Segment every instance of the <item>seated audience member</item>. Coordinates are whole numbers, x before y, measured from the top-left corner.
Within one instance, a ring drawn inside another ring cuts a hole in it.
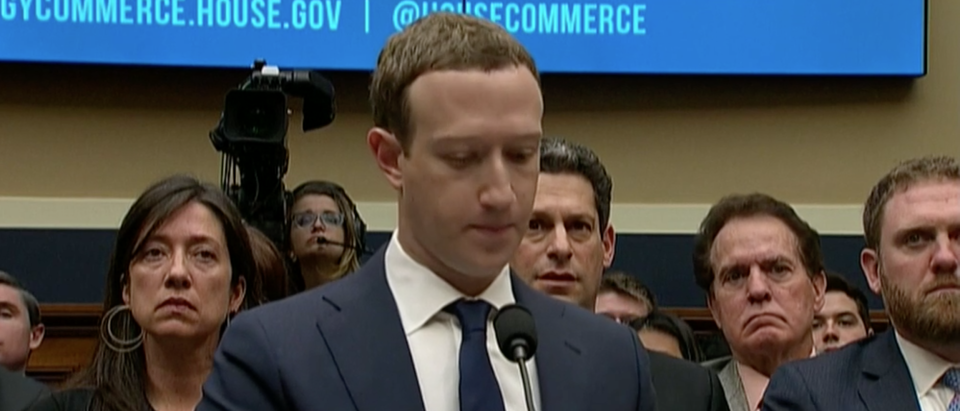
[[[839,274],[827,272],[826,290],[823,308],[815,315],[813,326],[815,342],[818,353],[836,350],[850,343],[861,339],[873,333],[870,323],[869,313],[865,294]]]
[[[860,263],[870,289],[882,296],[892,327],[884,332],[850,344],[846,348],[811,359],[785,365],[774,374],[763,401],[763,409],[769,411],[872,411],[885,410],[908,411],[954,411],[960,408],[960,247],[957,242],[960,223],[960,161],[946,157],[923,157],[898,164],[873,187],[863,207],[863,226],[865,246],[860,255]]]
[[[30,409],[37,401],[50,393],[49,388],[45,385],[32,379],[27,377],[21,373],[9,370],[4,367],[0,367],[0,410],[5,411],[22,411]]]
[[[636,330],[641,341],[647,349],[667,354],[677,358],[685,359],[697,363],[703,361],[703,356],[698,346],[693,332],[689,325],[681,319],[669,313],[655,309],[642,319],[633,320],[629,325]]]
[[[627,324],[634,320],[644,318],[648,313],[657,309],[656,299],[652,292],[637,278],[623,272],[616,271],[604,275],[601,280],[596,300],[596,312],[612,318],[620,323]]]
[[[609,220],[612,189],[612,182],[599,158],[587,147],[559,139],[549,138],[542,141],[540,147],[540,173],[529,227],[510,265],[518,276],[538,290],[596,313],[602,273],[610,264],[614,256],[614,229]],[[650,376],[656,395],[657,411],[726,411],[727,407],[720,383],[715,373],[697,364],[650,350],[648,354]],[[607,315],[624,319],[645,315],[647,307],[654,304],[652,297],[639,282],[628,277],[613,275],[607,284],[637,301],[628,300],[627,309]],[[637,350],[647,351],[638,343]]]
[[[24,373],[26,369],[31,353],[41,345],[45,332],[38,301],[31,293],[24,288],[18,280],[8,273],[0,271],[0,365],[16,373]]]
[[[295,188],[292,193],[293,198],[288,225],[288,253],[293,264],[290,271],[291,285],[291,294],[314,288],[338,279],[358,269],[363,246],[364,228],[352,200],[341,186],[327,181],[308,181]]]
[[[262,285],[263,302],[274,301],[282,299],[289,295],[289,278],[285,259],[273,241],[260,230],[247,224],[253,255]]]
[[[825,284],[823,261],[818,233],[797,215],[790,205],[764,194],[728,195],[712,207],[703,221],[696,237],[693,259],[696,282],[707,293],[707,304],[714,319],[731,347],[732,358],[713,360],[708,365],[718,371],[731,411],[754,411],[758,409],[771,374],[785,362],[814,356],[812,323],[814,315],[822,307]]]
[[[186,176],[173,176],[151,185],[132,205],[119,227],[107,277],[100,338],[90,365],[71,382],[68,389],[41,400],[32,410],[121,411],[164,410],[193,410],[200,401],[202,385],[212,367],[213,355],[225,326],[237,312],[260,302],[259,282],[247,231],[232,201],[217,188]]]

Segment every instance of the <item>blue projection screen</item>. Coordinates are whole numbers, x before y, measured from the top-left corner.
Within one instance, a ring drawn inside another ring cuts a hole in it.
[[[420,16],[439,10],[463,12],[487,18],[504,26],[528,47],[543,72],[580,73],[863,75],[923,76],[926,70],[926,0],[684,0],[528,1],[338,0],[0,0],[0,60],[20,61],[249,68],[255,59],[264,58],[269,64],[289,68],[371,70],[386,38]]]

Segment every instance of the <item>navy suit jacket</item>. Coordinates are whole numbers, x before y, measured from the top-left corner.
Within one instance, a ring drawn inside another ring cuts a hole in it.
[[[385,277],[383,246],[360,270],[338,281],[240,314],[230,324],[215,355],[213,369],[203,388],[203,399],[196,409],[200,411],[296,411],[301,410],[422,411],[424,407],[414,366],[396,304]],[[535,355],[542,403],[540,411],[655,411],[655,396],[648,370],[648,356],[632,330],[586,310],[539,293],[512,275],[512,287],[517,302],[530,310],[536,322],[539,344]],[[453,357],[437,361],[457,361]]]
[[[894,332],[890,330],[883,333],[851,344],[838,351],[781,365],[773,375],[764,396],[762,410],[767,411],[895,411],[920,411],[915,388],[905,361],[896,342]]]

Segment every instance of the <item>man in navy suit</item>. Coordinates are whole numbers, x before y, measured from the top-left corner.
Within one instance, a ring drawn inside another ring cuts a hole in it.
[[[866,202],[863,213],[864,235],[867,244],[860,256],[861,266],[871,289],[882,296],[891,321],[892,330],[849,345],[837,351],[783,366],[773,375],[763,401],[763,410],[774,411],[877,411],[886,410],[909,411],[952,411],[960,409],[960,314],[960,162],[944,157],[927,157],[900,163],[874,187]]]
[[[535,288],[556,298],[568,301],[590,311],[598,310],[598,291],[601,287],[603,271],[611,265],[615,252],[615,232],[610,220],[612,181],[604,166],[594,152],[583,145],[552,138],[541,142],[540,161],[540,176],[529,228],[511,264],[518,275]],[[728,411],[724,391],[716,374],[698,364],[652,351],[649,352],[652,382],[656,390],[658,411]]]
[[[375,124],[366,141],[387,181],[398,193],[398,226],[388,244],[355,273],[328,285],[245,313],[234,320],[223,337],[198,410],[212,410],[518,411],[527,409],[519,369],[498,350],[490,319],[500,307],[514,302],[529,308],[536,322],[539,347],[529,364],[532,402],[542,411],[653,411],[655,399],[648,372],[648,359],[635,334],[622,326],[536,292],[510,274],[508,263],[527,228],[537,185],[543,106],[537,70],[528,52],[501,27],[491,22],[462,14],[431,13],[389,39],[378,60],[370,92]]]

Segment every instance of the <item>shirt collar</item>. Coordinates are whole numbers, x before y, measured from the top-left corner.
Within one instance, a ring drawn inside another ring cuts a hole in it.
[[[396,302],[405,334],[409,336],[425,325],[439,312],[445,307],[456,300],[467,297],[423,265],[416,261],[406,253],[398,239],[398,230],[394,230],[385,254],[385,267],[387,280]],[[489,302],[496,309],[515,302],[511,284],[509,266],[505,265],[490,286],[475,298]]]
[[[947,370],[957,366],[927,350],[902,337],[899,333],[895,331],[896,341],[905,361],[916,390],[918,397],[924,396],[940,379]]]

